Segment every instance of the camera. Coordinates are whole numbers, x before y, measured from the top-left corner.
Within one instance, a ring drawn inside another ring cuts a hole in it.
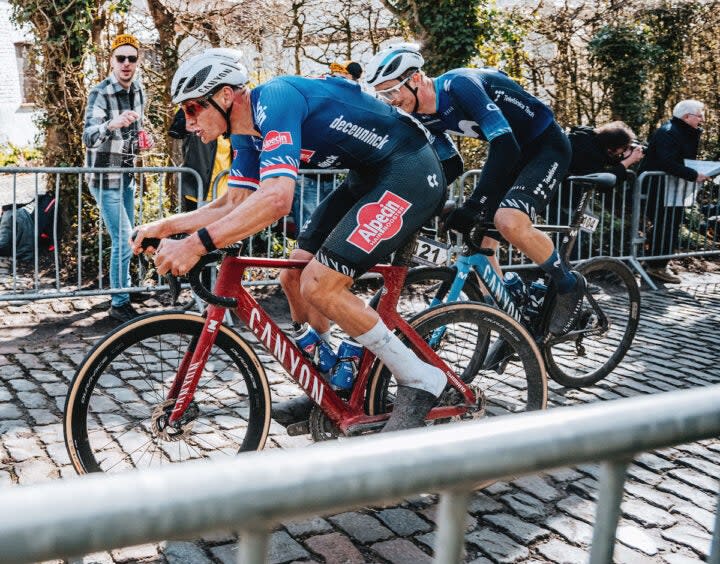
[[[630,144],[631,151],[638,147],[640,148],[643,154],[644,155],[647,151],[647,147],[648,147],[647,143],[643,143],[638,141],[635,141]]]

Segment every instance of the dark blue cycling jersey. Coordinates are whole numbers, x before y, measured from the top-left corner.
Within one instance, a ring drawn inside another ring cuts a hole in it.
[[[507,133],[512,133],[520,146],[522,147],[540,135],[554,119],[552,111],[542,102],[527,92],[505,74],[497,70],[488,68],[474,69],[463,68],[450,71],[434,79],[436,94],[436,114],[416,114],[419,120],[433,133],[447,132],[492,141],[495,137]]]
[[[257,189],[261,180],[282,176],[297,178],[298,168],[348,168],[352,170],[371,170],[383,163],[398,149],[409,150],[425,145],[433,137],[413,117],[386,104],[363,92],[357,83],[338,77],[309,78],[292,76],[286,76],[273,79],[253,89],[250,94],[254,127],[262,136],[232,135],[233,159],[228,186],[242,188]],[[437,135],[438,149],[447,153],[451,150],[445,146],[448,142],[443,136]]]

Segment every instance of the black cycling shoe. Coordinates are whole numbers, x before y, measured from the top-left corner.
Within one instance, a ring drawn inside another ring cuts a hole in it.
[[[572,274],[576,276],[577,282],[574,288],[570,291],[566,293],[558,293],[556,297],[554,310],[549,325],[549,333],[557,337],[561,336],[571,331],[581,311],[586,287],[586,282],[584,277],[576,271],[572,271]]]
[[[381,432],[389,432],[396,431],[424,426],[426,416],[439,399],[429,392],[416,388],[398,385],[393,410],[390,417]]]
[[[302,395],[273,405],[271,411],[271,417],[280,424],[286,427],[292,424],[308,420],[312,409],[315,404],[308,396]]]
[[[133,307],[130,302],[126,302],[120,306],[112,306],[109,310],[109,317],[113,319],[124,323],[137,317],[140,315]]]

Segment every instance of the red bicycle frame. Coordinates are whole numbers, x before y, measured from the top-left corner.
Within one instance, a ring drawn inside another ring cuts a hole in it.
[[[333,390],[317,369],[304,355],[291,339],[279,327],[241,284],[245,269],[253,267],[282,269],[286,268],[303,269],[308,260],[270,259],[225,256],[213,291],[216,295],[237,299],[237,315],[254,334],[265,349],[284,367],[287,372],[340,430],[345,433],[388,419],[388,414],[370,416],[365,414],[365,389],[375,358],[368,350],[364,351],[358,371],[358,376],[349,400],[345,401]],[[421,359],[440,368],[446,375],[450,384],[462,394],[466,401],[465,405],[437,407],[430,412],[428,419],[447,418],[460,415],[477,402],[475,394],[446,364],[396,311],[398,300],[407,272],[406,266],[379,265],[370,270],[382,274],[385,287],[377,308],[378,313],[390,330],[397,330],[404,335]],[[177,422],[190,404],[226,311],[225,307],[208,305],[205,324],[197,340],[193,340],[185,353],[168,394],[168,399],[176,399],[175,404],[169,419],[169,425]]]

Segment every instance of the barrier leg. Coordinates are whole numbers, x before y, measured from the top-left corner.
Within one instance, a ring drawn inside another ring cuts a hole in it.
[[[462,561],[464,548],[464,536],[466,515],[470,492],[464,491],[449,491],[442,493],[437,519],[438,531],[435,554],[435,564],[453,564]]]
[[[628,258],[628,259],[631,266],[639,273],[641,277],[652,290],[654,291],[658,289],[657,286],[652,279],[647,273],[636,257],[632,256]]]
[[[269,536],[268,530],[255,530],[245,530],[241,531],[240,535],[237,560],[238,564],[264,564],[267,560],[267,555]]]
[[[611,562],[614,549],[617,525],[620,514],[620,505],[623,497],[625,477],[628,464],[626,460],[606,462],[601,465],[600,480],[597,510],[595,522],[590,560],[590,564],[603,564]]]

